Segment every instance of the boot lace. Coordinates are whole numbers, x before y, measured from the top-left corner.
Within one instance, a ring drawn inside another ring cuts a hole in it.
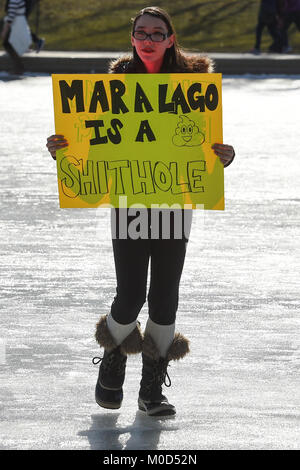
[[[116,354],[112,351],[113,352],[109,353],[105,356],[101,357],[97,357],[97,356],[92,359],[93,364],[96,365],[102,362],[101,366],[104,372],[109,372],[113,371],[118,375],[122,375],[124,372],[126,360],[126,356],[122,357],[121,358],[120,354]]]
[[[163,384],[167,387],[171,387],[171,380],[169,375],[167,371],[168,364],[158,362],[158,363],[154,364],[150,374],[148,376],[148,380],[146,380],[144,385],[147,391],[150,392],[154,386],[156,388],[158,387],[161,391],[161,388]]]

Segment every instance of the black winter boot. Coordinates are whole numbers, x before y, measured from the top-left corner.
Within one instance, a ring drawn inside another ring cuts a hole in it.
[[[162,393],[162,385],[171,386],[171,382],[167,370],[168,365],[170,360],[177,360],[184,357],[189,351],[189,341],[182,335],[177,332],[168,350],[165,358],[161,357],[154,341],[150,335],[146,333],[144,338],[142,354],[143,363],[142,376],[138,401],[139,410],[146,412],[149,416],[161,416],[174,415],[176,411],[175,407],[169,403],[167,399]],[[168,382],[165,381],[168,377]]]
[[[95,391],[95,398],[98,405],[105,408],[114,409],[120,408],[123,398],[123,391],[122,387],[125,379],[125,371],[128,354],[135,354],[141,352],[143,339],[139,324],[134,329],[123,341],[120,345],[116,344],[107,326],[106,320],[106,316],[102,316],[96,326],[96,330],[95,337],[100,346],[104,348],[104,354],[102,358],[95,357],[93,360],[94,365],[100,362],[99,373]]]

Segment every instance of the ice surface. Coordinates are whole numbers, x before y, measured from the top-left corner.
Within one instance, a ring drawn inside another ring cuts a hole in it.
[[[56,167],[45,147],[46,137],[54,132],[50,76],[29,76],[15,81],[2,73],[0,79],[1,127],[0,149],[1,165],[0,208],[1,316],[0,366],[1,370],[1,429],[0,448],[6,449],[299,449],[299,271],[300,203],[299,124],[300,77],[225,77],[223,92],[224,116],[224,142],[234,145],[237,154],[235,162],[225,170],[226,212],[195,213],[181,286],[177,328],[191,340],[191,354],[168,369],[173,384],[166,394],[177,409],[177,416],[171,419],[148,418],[136,409],[141,367],[140,357],[129,357],[124,400],[121,410],[110,411],[99,408],[94,401],[94,388],[98,371],[90,359],[100,353],[93,336],[96,322],[100,315],[108,312],[115,293],[115,276],[110,237],[109,209],[59,209],[57,193]],[[144,327],[147,317],[145,304],[139,318]]]

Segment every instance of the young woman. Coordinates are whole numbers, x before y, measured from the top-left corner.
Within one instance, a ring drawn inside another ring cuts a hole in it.
[[[170,386],[170,380],[166,384],[168,362],[184,357],[189,351],[189,341],[179,333],[175,333],[175,320],[178,303],[179,284],[185,257],[187,238],[191,223],[191,217],[183,218],[185,226],[180,240],[174,236],[174,220],[170,218],[171,232],[170,239],[165,239],[161,236],[157,239],[137,239],[112,237],[117,283],[117,292],[108,315],[101,317],[97,324],[95,338],[104,349],[104,358],[93,358],[100,363],[98,380],[96,386],[96,400],[99,405],[106,408],[120,408],[122,401],[127,355],[142,352],[143,367],[138,400],[139,409],[152,416],[171,415],[176,413],[175,408],[162,393],[162,384]],[[140,11],[133,21],[131,40],[133,54],[114,61],[110,66],[109,73],[149,73],[172,72],[182,73],[189,72],[206,73],[214,71],[212,61],[206,57],[197,58],[184,55],[178,45],[174,28],[168,13],[157,7],[147,7]],[[148,296],[149,316],[144,334],[141,333],[137,317],[146,299],[147,276],[149,259],[151,260],[151,278]],[[224,166],[228,166],[234,158],[234,150],[232,146],[215,143],[212,147]],[[48,138],[47,147],[53,158],[56,159],[56,151],[69,145],[63,135],[54,135]],[[127,209],[114,209],[118,220]],[[152,209],[143,209],[148,211],[151,223]],[[128,215],[128,224],[133,220]]]

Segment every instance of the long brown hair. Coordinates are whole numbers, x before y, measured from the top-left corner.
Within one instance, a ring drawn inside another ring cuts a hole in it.
[[[165,24],[167,28],[169,36],[173,34],[174,36],[174,43],[171,47],[167,49],[165,53],[163,63],[160,72],[175,72],[181,70],[186,64],[185,58],[177,41],[176,32],[171,19],[168,13],[164,10],[158,7],[154,6],[155,7],[147,7],[142,9],[132,20],[133,24],[132,28],[132,32],[134,31],[136,26],[137,20],[141,17],[146,14],[161,19]],[[142,71],[143,69],[146,71],[145,67],[142,61],[138,55],[134,46],[133,49],[133,66]]]

